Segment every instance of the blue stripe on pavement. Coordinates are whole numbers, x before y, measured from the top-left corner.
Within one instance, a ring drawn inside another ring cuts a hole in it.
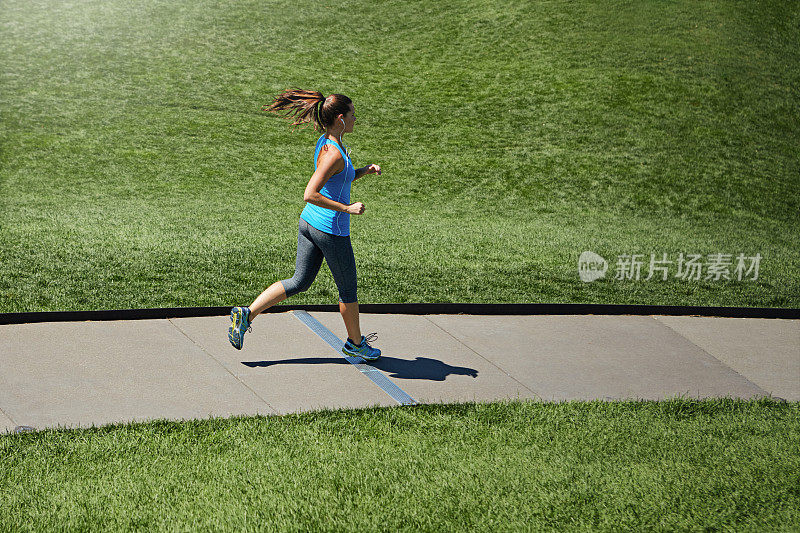
[[[342,351],[344,342],[314,318],[307,311],[301,310],[295,310],[291,312],[296,317],[321,338],[338,353],[343,357],[396,401],[402,405],[413,405],[417,403],[416,401],[389,379],[378,369],[364,362],[363,358],[345,355]]]

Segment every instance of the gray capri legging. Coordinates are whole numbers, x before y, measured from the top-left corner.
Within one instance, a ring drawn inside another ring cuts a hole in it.
[[[350,236],[339,236],[320,231],[307,223],[304,219],[300,218],[299,225],[297,254],[295,272],[292,278],[281,281],[286,293],[287,298],[304,291],[310,287],[317,275],[324,257],[330,269],[339,292],[339,301],[346,303],[352,303],[357,301],[357,287],[355,259],[351,243]]]

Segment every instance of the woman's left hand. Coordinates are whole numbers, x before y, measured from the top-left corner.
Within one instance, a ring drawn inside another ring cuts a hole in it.
[[[375,164],[371,164],[366,167],[365,174],[369,174],[376,173],[381,176],[381,167]]]

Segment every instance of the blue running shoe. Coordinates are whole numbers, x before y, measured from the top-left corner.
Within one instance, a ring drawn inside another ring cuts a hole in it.
[[[342,350],[346,355],[356,356],[368,361],[373,361],[378,359],[382,352],[378,349],[372,347],[367,343],[377,339],[377,333],[372,333],[366,337],[362,335],[360,345],[354,345],[348,340],[344,345]]]
[[[249,319],[250,313],[250,309],[247,307],[234,307],[231,312],[231,317],[232,323],[229,328],[228,338],[231,343],[235,348],[240,350],[242,349],[244,333],[247,331],[252,331],[251,324]]]

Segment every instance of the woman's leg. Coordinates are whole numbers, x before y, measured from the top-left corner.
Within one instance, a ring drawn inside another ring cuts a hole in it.
[[[279,281],[274,283],[260,294],[249,307],[250,311],[249,320],[251,321],[259,314],[270,307],[286,299],[287,297],[286,292],[282,283]]]
[[[349,338],[356,344],[360,344],[362,335],[360,330],[359,309],[357,298],[357,284],[355,260],[350,240],[348,236],[346,246],[338,245],[335,261],[338,263],[334,277],[339,291],[339,308],[347,330]]]
[[[357,281],[355,260],[350,237],[331,235],[311,228],[310,233],[315,242],[322,251],[333,276],[339,292],[339,307],[349,338],[356,344],[361,342],[361,334],[359,318],[359,309],[357,299]]]
[[[361,343],[361,333],[359,321],[359,313],[358,302],[346,303],[340,301],[339,304],[340,312],[343,318],[348,333],[348,337],[356,344]]]
[[[300,219],[298,235],[298,243],[295,272],[292,278],[275,282],[258,296],[253,303],[249,306],[250,312],[249,320],[252,321],[259,314],[270,307],[296,294],[307,290],[314,280],[321,266],[323,258],[323,253],[313,242],[308,231],[308,225],[304,220]]]

